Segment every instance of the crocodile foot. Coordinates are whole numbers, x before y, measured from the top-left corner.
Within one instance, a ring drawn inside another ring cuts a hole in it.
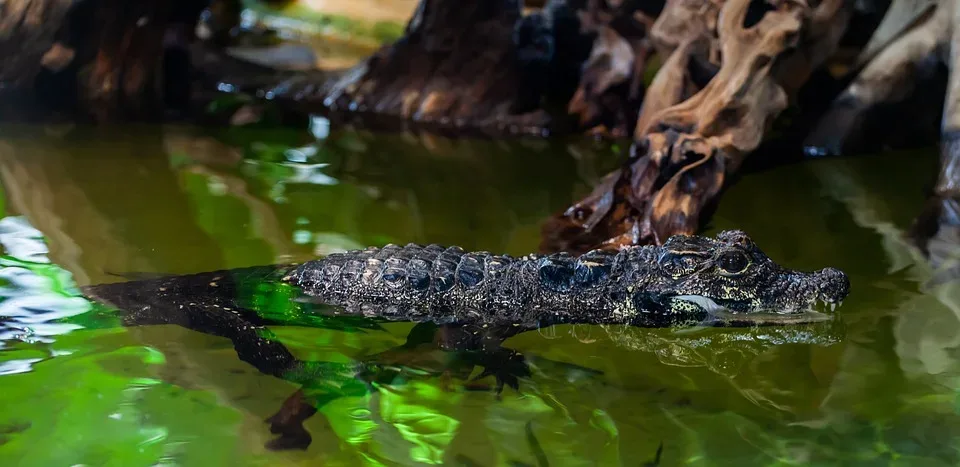
[[[306,450],[312,441],[312,437],[302,424],[317,412],[317,408],[307,400],[302,388],[286,399],[277,413],[266,419],[270,426],[271,433],[281,435],[266,444],[267,448],[271,450],[289,450],[293,449]]]
[[[504,384],[519,392],[519,382],[520,378],[531,376],[530,368],[523,355],[517,351],[501,348],[494,352],[480,352],[472,353],[471,358],[477,366],[483,367],[483,371],[478,375],[470,380],[467,385],[468,389],[487,390],[488,386],[478,384],[479,380],[491,376],[495,377],[495,391],[498,398],[502,395]]]

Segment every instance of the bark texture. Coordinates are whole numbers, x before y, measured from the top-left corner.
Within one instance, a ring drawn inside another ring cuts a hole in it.
[[[522,16],[521,2],[514,0],[460,2],[441,0],[422,0],[408,23],[404,37],[382,49],[333,81],[320,84],[306,83],[286,90],[286,95],[304,103],[320,103],[329,110],[345,110],[362,114],[368,113],[428,124],[435,123],[454,128],[486,127],[508,132],[540,133],[556,124],[544,107],[548,101],[566,102],[579,80],[579,66],[589,49],[589,39],[580,36],[573,10],[564,2],[553,2],[538,13]]]
[[[638,118],[629,159],[620,170],[610,174],[594,192],[544,224],[542,251],[576,251],[648,243],[659,244],[671,235],[696,232],[703,215],[745,159],[760,144],[775,118],[785,109],[812,72],[828,58],[838,45],[852,11],[840,0],[827,0],[814,5],[801,1],[779,1],[759,10],[748,0],[704,1],[669,1],[651,29],[651,39],[660,53],[669,55],[649,87]]]
[[[38,114],[48,111],[63,112],[100,121],[128,119],[155,120],[165,117],[165,110],[185,108],[189,98],[189,63],[186,48],[199,15],[207,2],[199,0],[147,0],[132,2],[121,0],[8,0],[0,4],[0,53],[5,59],[0,65],[0,93],[9,98],[5,109],[8,114],[35,106]]]

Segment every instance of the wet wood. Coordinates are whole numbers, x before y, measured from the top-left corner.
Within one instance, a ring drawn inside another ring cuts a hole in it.
[[[941,145],[941,170],[936,189],[938,195],[960,198],[960,0],[952,0],[952,10],[950,38],[944,46],[946,56],[945,60],[950,71],[946,89],[946,94],[941,128],[943,133]],[[960,227],[960,220],[956,223]]]
[[[955,76],[957,0],[894,0],[881,21],[876,13],[856,12],[886,8],[886,1],[668,0],[663,3],[618,0],[555,0],[531,7],[511,0],[457,3],[453,0],[419,0],[402,37],[353,67],[337,73],[279,70],[230,57],[225,32],[236,25],[236,2],[216,1],[213,41],[197,42],[192,29],[205,2],[11,0],[0,6],[0,51],[24,49],[0,67],[0,97],[21,97],[27,88],[38,104],[98,120],[158,119],[188,111],[198,112],[223,87],[265,98],[218,120],[218,125],[257,122],[270,105],[299,122],[311,112],[415,123],[463,133],[479,127],[492,134],[600,133],[634,139],[623,167],[608,176],[595,192],[553,217],[544,227],[545,252],[659,242],[675,233],[695,233],[746,160],[766,141],[773,122],[795,102],[815,71],[827,65],[835,70],[839,54],[852,57],[847,69],[851,83],[813,129],[806,144],[813,154],[838,153],[857,142],[866,116],[878,115],[877,108],[913,97],[917,88],[944,66],[951,70],[942,113],[943,163],[937,189],[941,194],[957,192],[960,79]],[[878,17],[870,37],[845,37],[854,14]],[[803,102],[803,110],[820,108],[819,102]]]
[[[565,62],[555,58],[557,32],[565,27],[561,13],[541,12],[523,18],[519,3],[511,0],[498,0],[483,2],[461,2],[445,0],[422,0],[406,27],[405,35],[395,43],[388,45],[347,72],[337,81],[318,88],[312,93],[298,92],[299,101],[319,103],[330,109],[341,109],[427,123],[438,122],[451,127],[495,127],[506,132],[527,132],[537,134],[554,123],[541,102],[559,94],[563,103],[572,93],[579,75],[564,70]],[[579,61],[574,61],[573,68],[576,72]],[[574,31],[563,36],[577,36]]]
[[[579,7],[579,30],[594,37],[589,55],[582,66],[577,89],[567,105],[567,112],[577,117],[577,130],[626,138],[635,124],[645,91],[643,80],[651,58],[655,53],[649,32],[655,20],[641,9],[639,2],[611,2],[599,0],[592,0]]]
[[[850,13],[841,0],[827,0],[813,7],[804,3],[780,2],[760,16],[751,10],[750,0],[728,0],[713,11],[714,3],[703,1],[701,11],[716,12],[716,19],[704,18],[698,27],[667,27],[662,24],[680,24],[691,16],[689,3],[669,2],[652,29],[660,32],[659,50],[673,50],[672,54],[648,93],[658,95],[640,114],[628,163],[584,200],[544,224],[542,251],[582,251],[593,248],[610,248],[641,243],[660,243],[673,234],[695,232],[731,175],[737,171],[745,158],[759,146],[773,121],[786,107],[804,82],[837,45]],[[708,64],[719,59],[719,70],[699,87],[689,65],[695,61]],[[701,88],[683,101],[684,86]],[[672,41],[666,30],[682,35]]]
[[[874,131],[876,120],[889,119],[889,126],[911,126],[911,115],[902,110],[917,106],[930,116],[937,108],[943,109],[939,120],[940,151],[940,171],[927,204],[914,221],[909,233],[910,238],[936,269],[945,268],[937,273],[939,282],[955,279],[960,272],[954,267],[949,267],[951,251],[957,246],[960,229],[960,0],[895,0],[860,57],[853,81],[837,98],[805,142],[809,150],[817,154],[839,155],[872,149],[890,138],[888,134]],[[946,77],[942,103],[930,98],[925,91],[937,82],[944,70]]]
[[[854,69],[855,76],[852,82],[834,101],[832,106],[809,135],[805,144],[808,151],[821,155],[835,155],[861,151],[869,144],[874,144],[883,139],[867,133],[871,117],[884,108],[901,108],[911,100],[922,84],[928,84],[935,78],[940,64],[944,62],[945,50],[949,49],[955,0],[944,0],[918,13],[901,18],[902,33],[894,39],[879,40],[885,47],[876,46],[876,51],[869,51],[862,70]],[[877,31],[877,34],[888,34],[893,25]],[[901,11],[894,1],[893,14]],[[950,117],[945,116],[944,129],[948,128],[947,121]],[[903,3],[911,0],[896,0]],[[947,114],[954,113],[948,109]]]
[[[4,57],[3,64],[0,68],[0,82],[9,87],[27,85],[44,67],[44,57],[51,49],[57,39],[58,28],[50,25],[63,24],[73,2],[65,0],[8,0],[0,4],[0,56]]]
[[[122,0],[8,0],[0,4],[0,54],[6,58],[0,65],[0,86],[6,95],[30,95],[34,105],[99,121],[109,121],[126,119],[157,120],[165,118],[167,109],[184,109],[189,98],[189,61],[185,59],[186,46],[205,2],[185,0],[176,2],[149,0],[133,2]],[[13,113],[24,107],[6,110]]]

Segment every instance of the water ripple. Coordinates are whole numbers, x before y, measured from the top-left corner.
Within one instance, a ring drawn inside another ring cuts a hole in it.
[[[23,217],[5,217],[0,220],[0,241],[5,253],[0,259],[0,303],[0,350],[10,341],[18,341],[30,343],[52,343],[54,337],[83,327],[77,324],[61,322],[67,318],[91,311],[92,305],[84,297],[63,292],[75,287],[64,270],[52,264],[47,256],[48,250],[41,232],[36,229]],[[0,375],[28,371],[33,361],[29,360],[5,361],[0,368]]]
[[[49,251],[43,239],[43,234],[35,228],[23,217],[5,217],[0,220],[0,243],[7,254],[22,261],[37,263],[49,263],[50,261],[47,255]]]

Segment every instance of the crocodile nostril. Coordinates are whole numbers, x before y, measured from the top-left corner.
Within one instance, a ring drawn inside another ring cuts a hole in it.
[[[834,268],[825,268],[816,273],[821,279],[819,286],[820,292],[827,298],[832,301],[837,302],[842,300],[848,295],[850,288],[850,284],[848,276],[843,272]]]

